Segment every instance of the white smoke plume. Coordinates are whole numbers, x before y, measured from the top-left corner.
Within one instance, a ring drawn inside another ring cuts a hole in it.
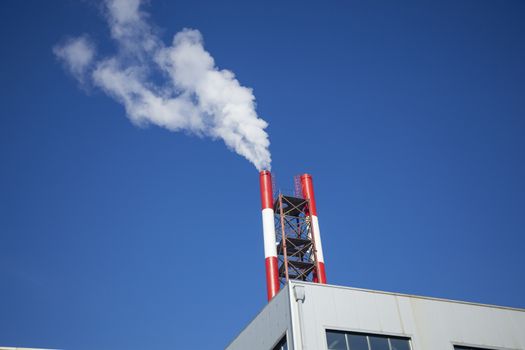
[[[83,85],[87,70],[94,58],[95,50],[94,45],[89,41],[87,37],[79,37],[77,38],[69,38],[64,44],[55,46],[53,49],[54,54],[65,63],[66,67],[77,80]]]
[[[231,71],[218,69],[212,56],[204,49],[202,36],[198,30],[185,29],[175,35],[171,46],[164,45],[147,20],[147,14],[141,11],[141,0],[106,0],[105,4],[107,19],[111,34],[118,47],[117,54],[94,61],[95,53],[94,46],[85,35],[54,47],[53,52],[63,62],[74,77],[82,83],[88,80],[123,105],[129,118],[137,125],[154,124],[173,131],[186,131],[196,135],[222,139],[228,148],[249,160],[258,170],[270,169],[271,163],[268,134],[264,131],[268,124],[256,114],[255,99],[252,89],[242,86]],[[165,81],[161,84],[156,83],[151,76],[156,70],[161,71]]]

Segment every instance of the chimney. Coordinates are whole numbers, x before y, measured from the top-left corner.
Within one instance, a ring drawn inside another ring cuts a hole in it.
[[[312,176],[308,174],[304,174],[300,176],[301,183],[302,195],[304,199],[309,200],[309,213],[312,219],[312,235],[316,250],[317,266],[316,276],[314,276],[314,281],[322,284],[326,284],[326,276],[321,238],[314,193]]]
[[[269,171],[265,170],[260,172],[260,184],[266,272],[267,292],[268,300],[270,300],[278,293],[280,286],[285,284],[290,280],[295,280],[326,284],[326,276],[323,253],[312,178],[308,173],[295,177],[295,192],[290,194],[279,191],[274,199],[272,185],[272,177]]]
[[[280,286],[279,281],[278,264],[276,244],[276,239],[274,219],[273,196],[272,182],[271,173],[266,170],[260,172],[260,186],[262,209],[262,214],[265,260],[266,273],[267,293],[268,300],[270,300],[278,293]]]

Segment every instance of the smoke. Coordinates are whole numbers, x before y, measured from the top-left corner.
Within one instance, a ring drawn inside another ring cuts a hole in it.
[[[54,47],[53,51],[56,56],[63,61],[70,73],[83,85],[87,69],[93,60],[95,51],[94,45],[89,41],[87,37],[79,37],[77,38],[69,38],[64,44]]]
[[[213,58],[204,48],[202,35],[198,30],[185,29],[176,34],[171,45],[165,46],[147,20],[148,14],[142,11],[140,0],[105,0],[105,12],[111,35],[117,45],[117,54],[95,60],[95,46],[86,35],[65,42],[54,47],[53,51],[75,78],[82,84],[88,81],[123,105],[130,120],[137,125],[153,124],[174,131],[185,131],[195,135],[221,139],[227,147],[250,161],[258,170],[270,169],[271,163],[268,134],[264,131],[268,124],[256,114],[255,99],[252,89],[242,86],[231,71],[217,68]],[[154,74],[161,72],[161,83]]]

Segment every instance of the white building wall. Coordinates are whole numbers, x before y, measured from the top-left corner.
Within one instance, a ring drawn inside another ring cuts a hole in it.
[[[525,310],[397,294],[326,285],[298,282],[293,281],[291,285],[290,294],[294,336],[297,343],[301,341],[296,333],[301,329],[306,349],[327,349],[326,338],[326,329],[404,336],[411,338],[413,350],[452,350],[454,344],[500,349],[525,350]],[[302,305],[303,315],[301,324],[298,304],[292,291],[294,287],[305,288],[305,299]]]
[[[270,350],[287,333],[288,350],[327,350],[326,333],[327,329],[399,336],[411,338],[412,350],[453,350],[453,345],[464,345],[499,350],[525,350],[525,309],[519,309],[392,293],[293,281],[277,295],[233,341],[226,350]],[[298,302],[295,297],[294,288],[303,288],[305,299],[301,305],[302,317],[300,315]]]
[[[288,291],[288,286],[285,286],[261,311],[241,332],[230,344],[226,349],[229,350],[271,350],[282,337],[286,334],[291,337],[290,301]]]

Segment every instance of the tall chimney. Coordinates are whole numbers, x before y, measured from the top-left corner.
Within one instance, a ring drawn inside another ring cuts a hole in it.
[[[309,208],[312,219],[312,223],[311,223],[313,231],[313,239],[315,243],[317,262],[317,273],[315,277],[314,281],[322,284],[326,284],[326,276],[322,246],[318,219],[315,198],[314,193],[312,176],[308,174],[304,174],[300,176],[302,194],[304,199],[308,199],[310,202]]]
[[[268,300],[270,300],[276,295],[279,290],[278,262],[276,244],[276,238],[274,222],[273,194],[271,172],[264,170],[260,172],[260,186],[262,209],[262,217],[264,241],[265,262],[266,270],[267,294]]]

